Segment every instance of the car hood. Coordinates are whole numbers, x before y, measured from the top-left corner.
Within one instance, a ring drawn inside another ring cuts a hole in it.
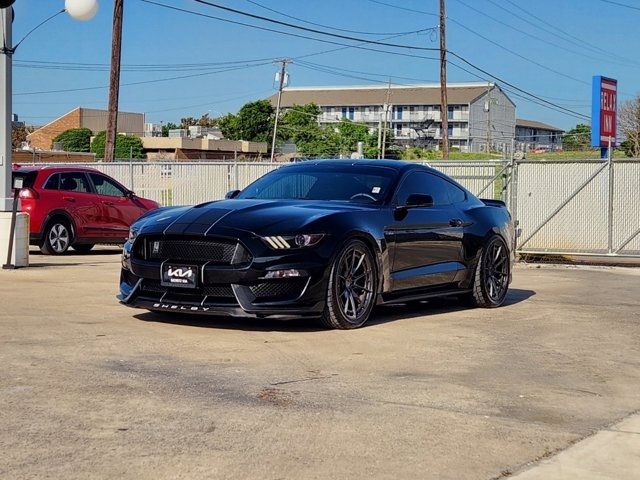
[[[373,205],[326,201],[276,200],[233,199],[216,201],[190,207],[178,207],[157,210],[143,218],[141,234],[193,234],[198,235],[215,234],[216,230],[223,231],[234,229],[261,235],[296,233],[312,227],[314,223],[327,216],[350,212],[370,211],[379,207]]]

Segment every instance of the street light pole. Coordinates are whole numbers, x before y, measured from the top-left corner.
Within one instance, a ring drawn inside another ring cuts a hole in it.
[[[12,29],[13,11],[12,7],[0,9],[0,41],[4,40],[0,54],[0,212],[10,212],[13,201],[11,193],[12,147],[11,139],[12,135],[12,57],[13,53],[12,40]]]

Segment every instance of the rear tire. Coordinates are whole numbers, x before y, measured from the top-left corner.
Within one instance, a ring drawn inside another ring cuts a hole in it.
[[[505,301],[508,290],[510,275],[510,254],[507,245],[500,236],[495,235],[490,237],[480,252],[480,257],[474,275],[472,290],[465,298],[466,303],[471,306],[485,308],[495,308],[501,306]]]
[[[369,318],[375,303],[377,292],[377,275],[375,257],[367,245],[361,241],[354,239],[346,243],[335,258],[331,266],[327,292],[326,305],[321,320],[323,325],[332,329],[354,329],[363,326]]]
[[[94,248],[95,244],[76,244],[71,247],[77,252],[82,254],[86,254],[88,253]]]
[[[40,245],[40,249],[43,254],[50,255],[60,255],[65,253],[68,249],[71,243],[72,237],[71,229],[69,224],[66,220],[58,219],[54,219],[49,223],[45,229],[43,239]]]

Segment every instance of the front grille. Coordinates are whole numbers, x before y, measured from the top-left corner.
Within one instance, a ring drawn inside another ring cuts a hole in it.
[[[198,295],[223,298],[235,298],[231,286],[227,284],[218,284],[204,285],[199,288],[193,289],[174,288],[161,285],[160,281],[145,279],[142,283],[142,290],[144,291],[164,293],[165,292],[173,292],[185,294],[193,293]]]
[[[228,265],[234,263],[240,263],[248,261],[248,256],[242,247],[234,241],[219,239],[193,239],[183,238],[177,239],[155,238],[146,239],[146,258],[150,260],[165,260],[169,259],[177,261],[192,261],[202,263],[210,262],[211,264]],[[234,253],[236,253],[236,245],[241,252],[234,257]]]
[[[307,280],[306,278],[294,278],[261,283],[251,286],[250,289],[252,293],[257,299],[262,300],[270,299],[271,300],[289,300],[297,298],[302,292],[302,290],[306,284]]]
[[[161,297],[165,294],[183,299],[194,299],[199,303],[207,296],[206,303],[236,304],[237,302],[231,286],[227,284],[218,284],[204,285],[198,288],[192,289],[174,288],[161,285],[160,281],[154,280],[146,279],[142,281],[141,290],[143,295],[146,293],[154,296]]]

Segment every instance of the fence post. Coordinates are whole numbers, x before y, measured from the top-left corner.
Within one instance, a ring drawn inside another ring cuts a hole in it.
[[[130,190],[132,191],[136,190],[134,188],[134,172],[133,167],[134,169],[133,163],[133,159],[131,156],[129,160],[130,180]]]
[[[613,201],[614,193],[614,168],[612,155],[611,138],[610,136],[608,144],[607,156],[608,166],[608,213],[607,217],[608,237],[608,253],[612,255],[614,251],[613,246],[613,223],[614,205]]]
[[[237,149],[238,148],[234,147],[234,180],[235,178],[234,188],[235,190],[239,190],[239,173],[237,155]]]

